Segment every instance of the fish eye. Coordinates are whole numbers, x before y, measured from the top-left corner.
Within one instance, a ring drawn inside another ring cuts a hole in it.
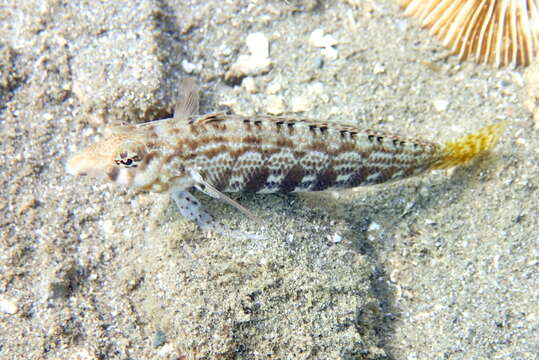
[[[137,167],[142,160],[142,158],[138,153],[131,151],[122,151],[115,157],[114,161],[116,165],[121,166],[127,168],[132,168]]]

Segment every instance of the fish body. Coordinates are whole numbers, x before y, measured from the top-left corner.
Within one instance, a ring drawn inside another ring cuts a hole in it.
[[[438,148],[436,144],[405,139],[368,130],[362,131],[355,128],[320,123],[310,120],[301,120],[267,116],[248,117],[218,114],[214,114],[195,121],[186,131],[189,137],[178,144],[183,148],[177,153],[185,166],[197,169],[204,179],[223,192],[282,193],[326,190],[330,188],[347,188],[396,180],[421,173],[430,167]]]
[[[113,132],[109,137],[71,158],[67,165],[68,172],[77,175],[89,174],[100,175],[120,184],[157,192],[166,190],[189,175],[189,170],[195,170],[209,183],[222,192],[281,193],[325,190],[329,188],[346,188],[390,182],[418,175],[434,168],[445,168],[450,157],[444,147],[436,143],[347,126],[270,116],[260,116],[248,117],[218,113],[184,121],[179,121],[173,118],[140,125],[126,126]],[[500,125],[483,129],[483,144],[478,144],[477,154],[491,147],[497,138]],[[460,163],[460,159],[452,159],[453,167]]]

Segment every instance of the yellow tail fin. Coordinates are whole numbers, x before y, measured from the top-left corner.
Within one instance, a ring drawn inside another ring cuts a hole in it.
[[[449,141],[442,146],[440,160],[436,161],[430,169],[446,169],[466,163],[479,155],[493,148],[496,144],[500,136],[502,135],[506,125],[506,122],[500,122],[500,123],[484,127],[477,132],[462,137],[454,141]]]

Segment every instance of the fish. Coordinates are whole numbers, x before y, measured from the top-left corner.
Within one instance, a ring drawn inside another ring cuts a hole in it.
[[[182,216],[195,222],[202,230],[230,234],[231,230],[218,223],[203,207],[192,193],[196,190],[233,206],[255,222],[262,223],[259,217],[225,194],[238,192],[263,194],[304,192],[351,188],[392,182],[424,174],[433,170],[447,169],[468,163],[495,146],[505,128],[505,122],[487,126],[476,132],[442,144],[353,126],[305,119],[265,115],[244,116],[220,112],[198,115],[199,93],[193,80],[185,80],[184,92],[176,106],[173,117],[135,125],[114,126],[105,138],[75,154],[67,162],[65,168],[70,175],[93,177],[143,191],[156,192],[168,192]]]

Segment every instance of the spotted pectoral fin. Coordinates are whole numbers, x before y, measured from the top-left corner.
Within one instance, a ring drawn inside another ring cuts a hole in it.
[[[237,202],[218,190],[210,184],[204,180],[198,171],[194,170],[190,170],[189,174],[191,178],[195,183],[195,188],[211,197],[218,199],[234,207],[245,215],[250,219],[262,225],[262,220],[255,215],[249,210]]]
[[[188,192],[180,188],[172,188],[170,192],[172,198],[176,204],[178,209],[183,216],[188,219],[195,222],[203,231],[209,231],[218,233],[223,235],[232,236],[238,238],[254,239],[259,240],[265,237],[262,235],[249,234],[238,230],[233,230],[218,222],[207,212],[203,209],[201,203],[192,195]]]
[[[204,210],[201,206],[200,202],[193,196],[189,192],[175,189],[171,189],[171,196],[175,203],[178,209],[183,216],[188,219],[195,222],[201,229],[206,230],[212,227],[211,224],[215,222],[212,216]]]

